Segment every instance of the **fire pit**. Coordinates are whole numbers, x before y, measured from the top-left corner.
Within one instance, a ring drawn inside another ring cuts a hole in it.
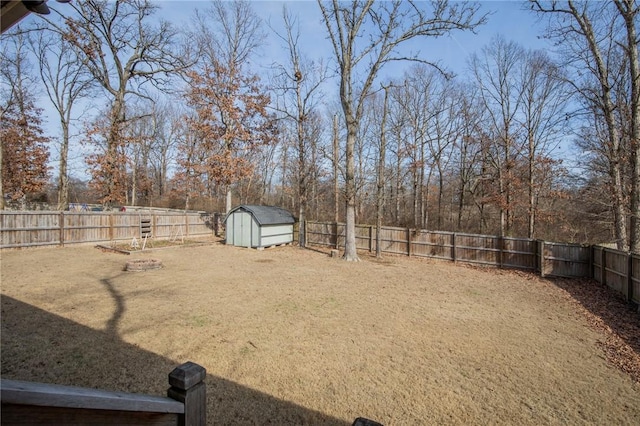
[[[142,271],[158,269],[162,268],[162,262],[157,259],[133,259],[135,260],[127,261],[125,269],[127,271]]]

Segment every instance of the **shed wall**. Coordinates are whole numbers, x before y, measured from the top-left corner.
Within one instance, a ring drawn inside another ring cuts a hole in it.
[[[261,231],[261,244],[260,246],[264,247],[274,245],[285,244],[293,242],[293,225],[287,224],[281,224],[283,225],[262,226]]]

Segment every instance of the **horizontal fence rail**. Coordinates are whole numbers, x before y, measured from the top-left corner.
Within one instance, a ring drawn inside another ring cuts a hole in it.
[[[16,211],[0,211],[0,248],[20,248],[44,246],[62,246],[70,244],[94,243],[129,240],[140,237],[142,220],[149,221],[153,238],[167,239],[175,236],[182,237],[211,235],[213,231],[212,215],[207,213],[190,212],[182,213],[153,211],[149,212],[116,212],[38,211],[34,212]]]
[[[53,424],[58,425],[113,424],[159,425],[174,426],[183,425],[206,426],[206,369],[192,362],[187,362],[175,368],[169,375],[170,387],[165,397],[108,391],[86,388],[14,380],[0,379],[0,397],[2,413],[2,424],[14,425]]]
[[[575,278],[592,278],[608,286],[621,294],[627,300],[640,304],[640,256],[598,246],[590,246],[549,242],[538,240],[438,231],[433,231],[383,226],[380,230],[380,249],[382,253],[448,260],[450,261],[534,271],[543,276]],[[337,249],[344,248],[345,242],[345,224],[340,223],[307,221],[305,227],[306,243],[310,245],[326,246]],[[356,225],[356,247],[360,250],[376,251],[377,232],[375,226],[365,225]]]

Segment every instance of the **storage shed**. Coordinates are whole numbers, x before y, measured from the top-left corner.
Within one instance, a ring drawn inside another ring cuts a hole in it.
[[[235,246],[259,248],[290,243],[293,241],[293,229],[295,220],[291,213],[284,209],[277,207],[269,206],[247,205],[240,205],[229,212],[225,220],[226,228],[226,244]]]

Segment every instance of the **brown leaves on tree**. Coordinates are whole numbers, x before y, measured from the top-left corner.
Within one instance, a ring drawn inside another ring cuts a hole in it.
[[[23,103],[22,108],[17,102],[10,106],[1,116],[0,137],[2,152],[2,183],[4,195],[14,200],[22,199],[31,194],[41,192],[47,182],[48,176],[48,165],[49,153],[47,145],[49,139],[43,136],[40,117],[41,111],[29,101]]]
[[[216,63],[204,66],[201,71],[188,73],[191,80],[190,88],[186,96],[187,102],[193,109],[196,114],[186,118],[189,136],[181,142],[179,163],[180,169],[176,176],[176,180],[183,193],[188,197],[199,195],[207,189],[210,193],[212,186],[225,187],[251,175],[253,167],[249,160],[251,153],[261,146],[272,143],[276,135],[276,128],[266,109],[270,101],[269,97],[260,86],[257,76],[242,75],[236,67]]]
[[[126,132],[126,124],[104,118],[94,123],[86,132],[85,144],[91,145],[96,152],[86,156],[86,162],[89,167],[92,178],[89,185],[98,194],[100,202],[108,205],[125,203],[127,197],[128,179],[127,168],[128,158],[126,152],[126,148],[130,142]]]

